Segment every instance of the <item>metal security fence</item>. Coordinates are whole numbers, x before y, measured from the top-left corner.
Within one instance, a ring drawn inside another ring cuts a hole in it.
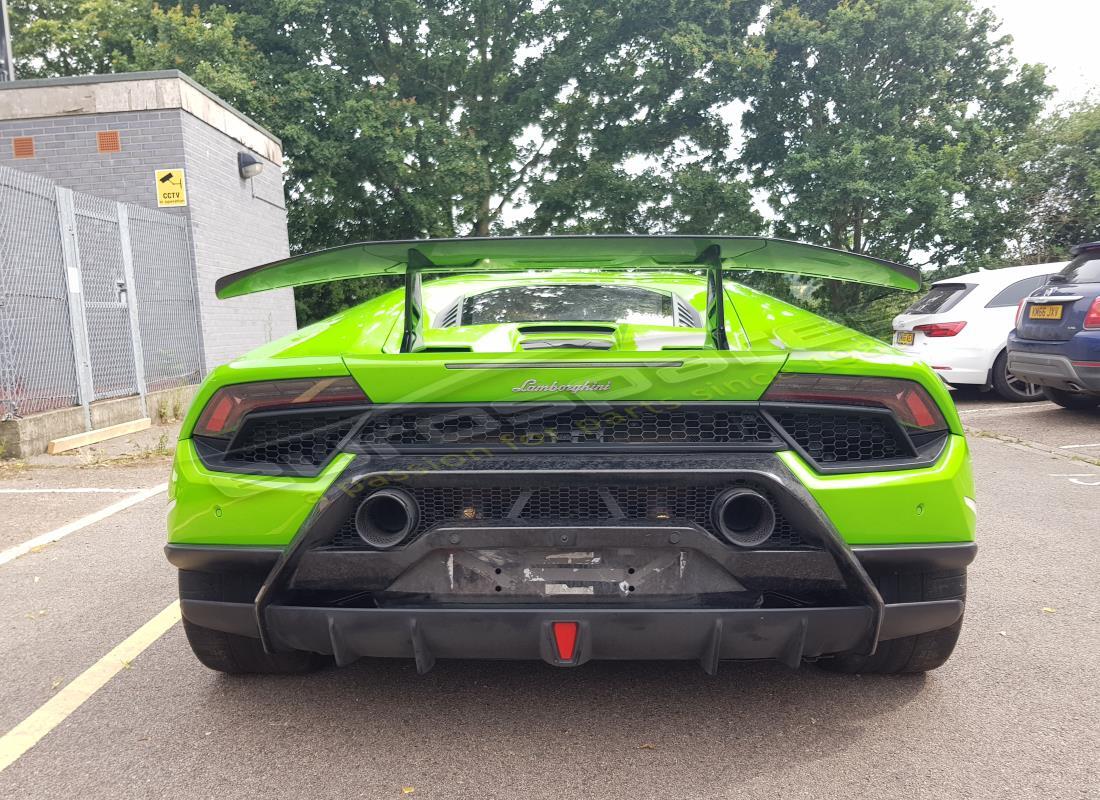
[[[201,361],[199,316],[195,306],[195,290],[188,239],[188,229],[185,219],[129,205],[129,230],[136,294],[140,300],[139,328],[147,391],[156,391],[196,382]]]
[[[189,233],[186,220],[149,209],[73,192],[38,176],[0,166],[0,416],[7,418],[89,403],[97,400],[145,393],[195,382],[200,378],[202,358]]]
[[[78,379],[72,344],[76,321],[70,318],[62,242],[59,227],[55,186],[49,181],[34,175],[0,168],[0,413],[5,417],[70,406],[80,402]]]

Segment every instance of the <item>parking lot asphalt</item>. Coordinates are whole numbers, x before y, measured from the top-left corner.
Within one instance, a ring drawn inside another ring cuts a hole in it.
[[[1071,411],[1045,401],[1021,404],[1005,403],[991,394],[963,390],[954,393],[961,418],[971,435],[997,437],[1005,441],[1015,440],[1033,447],[1054,451],[1059,454],[1100,464],[1100,411]]]
[[[194,660],[177,623],[133,659],[111,666],[117,673],[0,773],[1,798],[400,798],[1093,798],[1100,797],[1100,539],[1100,445],[1100,413],[1078,415],[1046,403],[1012,406],[980,395],[959,395],[958,404],[971,435],[979,508],[979,558],[971,570],[966,621],[957,651],[945,667],[921,677],[836,676],[807,665],[795,671],[774,664],[726,664],[711,678],[692,663],[596,663],[561,671],[539,663],[441,662],[425,677],[403,661],[366,661],[301,677],[227,677],[208,671]],[[165,499],[161,492],[0,564],[0,732],[19,726],[174,600],[174,577],[161,552]],[[123,468],[42,468],[0,473],[0,552],[165,481],[168,461],[151,459]],[[12,492],[7,489],[82,489],[119,492]]]

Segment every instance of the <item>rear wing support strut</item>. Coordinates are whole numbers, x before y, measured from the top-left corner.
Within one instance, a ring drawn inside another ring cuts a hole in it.
[[[405,272],[405,291],[403,333],[400,352],[405,353],[415,352],[423,346],[424,338],[424,313],[422,291],[422,270],[436,266],[416,248],[409,248],[408,254],[407,268]]]
[[[707,284],[706,317],[707,341],[715,350],[730,350],[726,334],[724,307],[723,268],[720,246],[715,244],[706,248],[696,262],[707,266]]]

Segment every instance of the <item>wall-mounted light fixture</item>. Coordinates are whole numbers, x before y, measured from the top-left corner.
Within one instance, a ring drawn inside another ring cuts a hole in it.
[[[238,167],[239,173],[242,179],[249,179],[258,175],[262,172],[264,165],[260,160],[250,153],[242,151],[238,153]]]

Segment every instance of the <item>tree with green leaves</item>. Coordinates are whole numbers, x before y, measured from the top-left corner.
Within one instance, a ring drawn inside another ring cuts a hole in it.
[[[1002,204],[1009,191],[1011,148],[1023,139],[1047,95],[1042,67],[1016,65],[1008,37],[997,37],[994,15],[965,0],[778,0],[771,5],[758,41],[766,54],[742,123],[746,138],[742,159],[776,214],[775,232],[797,239],[908,262],[920,259],[930,264],[975,260],[1002,250],[1013,220]],[[870,299],[860,288],[831,282],[822,289],[828,310],[842,312]]]
[[[256,75],[263,72],[263,57],[246,41],[237,34],[235,17],[217,5],[201,13],[197,7],[161,6],[151,0],[19,0],[9,3],[18,78],[22,79],[161,69],[180,69],[233,104],[256,107]]]
[[[1068,258],[1071,245],[1100,239],[1100,102],[1085,102],[1059,109],[1038,123],[1016,152],[1018,164],[1009,205],[1018,213],[1020,220],[1010,241],[1011,260],[1015,263],[1041,263]]]

